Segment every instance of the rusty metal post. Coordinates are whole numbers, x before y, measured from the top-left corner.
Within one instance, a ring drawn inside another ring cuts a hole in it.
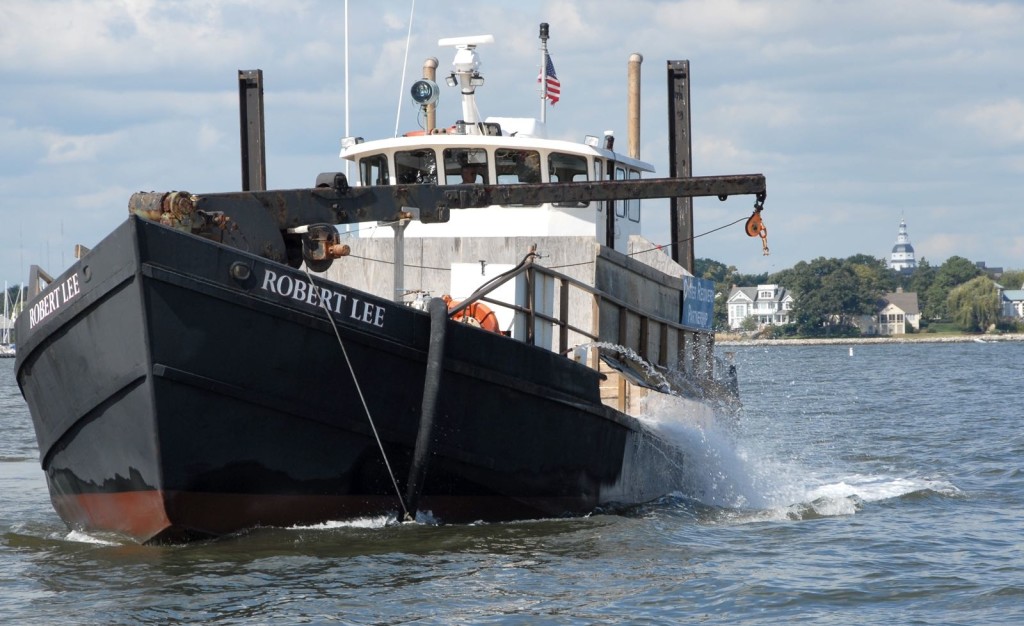
[[[422,70],[422,77],[436,83],[436,71],[439,64],[438,59],[433,57],[425,59]],[[436,102],[426,106],[426,125],[425,130],[429,135],[436,127]]]
[[[690,90],[689,61],[667,61],[669,123],[670,177],[692,177],[691,155],[692,151],[691,138]],[[670,199],[671,229],[671,250],[673,260],[692,274],[694,270],[693,215],[692,197]]]
[[[265,145],[265,137],[262,70],[238,70],[240,117],[240,128],[242,179],[242,191],[266,190]]]
[[[628,131],[628,156],[635,159],[640,159],[640,127],[641,111],[640,107],[641,91],[641,65],[643,61],[642,55],[634,52],[629,58],[627,72],[627,109]]]

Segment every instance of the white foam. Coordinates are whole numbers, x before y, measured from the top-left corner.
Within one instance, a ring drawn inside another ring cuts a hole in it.
[[[88,544],[108,546],[116,546],[121,544],[117,542],[104,539],[76,530],[71,530],[64,538],[65,541]]]
[[[730,416],[716,415],[710,407],[697,402],[662,394],[651,394],[645,402],[642,422],[653,431],[680,448],[688,460],[684,471],[687,475],[679,477],[680,495],[720,509],[731,509],[740,514],[726,516],[750,521],[770,519],[803,519],[809,516],[820,517],[853,515],[867,502],[877,502],[928,490],[947,495],[956,495],[960,490],[946,481],[901,476],[854,473],[839,474],[814,471],[793,460],[778,460],[765,453],[752,441],[743,439]]]
[[[867,502],[876,502],[900,497],[912,493],[929,490],[948,495],[955,495],[960,491],[949,482],[915,478],[853,474],[839,477],[834,481],[816,486],[808,486],[807,499],[813,500],[823,497],[839,498],[856,497]]]
[[[851,497],[826,497],[812,500],[808,506],[816,515],[823,517],[844,516],[854,515],[860,508],[860,502],[857,498]]]
[[[752,463],[748,451],[739,445],[728,421],[719,418],[711,407],[703,403],[663,394],[651,394],[646,400],[641,421],[650,429],[680,448],[687,462],[680,480],[682,494],[708,505],[727,508],[763,508],[765,504],[765,488],[758,484],[762,478],[756,464]]]
[[[332,530],[342,528],[350,528],[371,529],[382,528],[386,526],[391,522],[395,520],[395,515],[387,515],[358,518],[350,520],[346,520],[328,521],[321,523],[309,525],[296,525],[288,528],[295,530]]]

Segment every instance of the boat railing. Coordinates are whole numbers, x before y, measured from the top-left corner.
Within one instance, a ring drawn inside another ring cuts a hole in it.
[[[531,265],[523,268],[494,286],[494,289],[520,274],[526,274],[528,302],[526,306],[494,299],[481,295],[475,298],[484,302],[510,309],[526,318],[526,335],[523,340],[528,344],[536,345],[537,336],[536,329],[538,320],[559,329],[557,351],[562,354],[566,354],[573,348],[569,346],[569,333],[574,332],[592,341],[600,341],[600,336],[573,324],[569,317],[569,309],[570,287],[575,287],[590,293],[598,298],[602,297],[598,290],[568,276],[542,266]],[[559,304],[557,317],[536,309],[534,298],[536,294],[532,286],[536,284],[536,274],[547,275],[558,282]],[[473,300],[468,299],[459,306],[468,306]],[[607,300],[617,302],[614,298],[604,295]]]
[[[662,371],[673,371],[677,377],[703,388],[721,386],[723,381],[716,381],[716,369],[726,369],[727,364],[717,363],[713,353],[713,334],[688,328],[677,322],[641,308],[585,282],[534,262],[535,255],[531,252],[524,261],[511,270],[494,278],[461,302],[448,313],[453,316],[477,301],[512,310],[524,323],[515,326],[523,332],[517,339],[532,345],[539,345],[569,357],[580,344],[599,344],[632,352],[647,363]],[[520,291],[520,302],[511,302],[490,296],[498,288],[520,276],[524,277],[526,289]],[[553,285],[555,301],[550,310],[545,310],[537,303],[538,285],[544,276]],[[574,292],[585,294],[592,299],[592,316],[588,319],[570,305]],[[603,334],[600,316],[602,311],[617,315],[618,324],[604,326]],[[605,371],[596,355],[585,363],[595,369]],[[541,331],[546,324],[550,332]]]

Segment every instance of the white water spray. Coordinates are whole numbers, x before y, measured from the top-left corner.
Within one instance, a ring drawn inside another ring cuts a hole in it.
[[[652,393],[645,399],[642,423],[655,434],[679,448],[687,460],[679,478],[680,490],[676,495],[720,510],[723,517],[732,521],[796,520],[856,514],[866,503],[896,498],[917,492],[931,491],[954,497],[961,491],[946,481],[900,476],[814,470],[793,459],[777,459],[754,438],[745,436],[741,423],[742,415],[722,414],[705,403],[667,394]]]

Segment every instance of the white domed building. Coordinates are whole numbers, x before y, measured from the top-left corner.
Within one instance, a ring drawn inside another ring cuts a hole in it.
[[[917,266],[914,250],[909,240],[905,219],[901,217],[896,243],[893,247],[889,263],[890,268],[899,273],[906,274],[913,273]]]

